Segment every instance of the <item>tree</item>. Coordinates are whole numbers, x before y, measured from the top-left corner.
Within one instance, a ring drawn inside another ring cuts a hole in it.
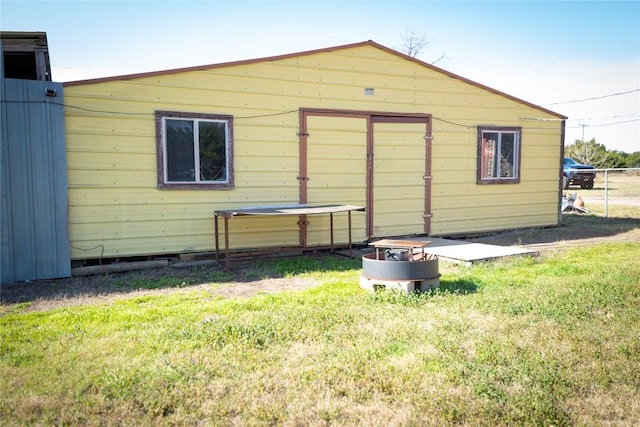
[[[425,33],[419,33],[413,30],[405,29],[405,33],[401,35],[402,41],[402,51],[406,53],[409,56],[414,58],[421,54],[424,50],[428,48],[431,43],[427,37]],[[442,54],[439,58],[431,62],[432,65],[437,63],[445,59],[445,54]]]
[[[638,151],[627,155],[626,161],[626,165],[625,166],[629,168],[636,168],[640,167],[640,151]]]
[[[627,159],[629,155],[620,151],[615,150],[607,152],[607,158],[606,163],[601,167],[606,168],[623,168],[627,167]]]
[[[607,161],[608,155],[606,148],[603,144],[598,144],[594,137],[589,141],[575,140],[574,144],[565,147],[565,156],[572,158],[580,163],[592,165],[598,168],[605,167]]]
[[[603,144],[598,144],[594,138],[589,141],[584,141],[576,139],[574,143],[565,147],[565,156],[572,158],[577,161],[584,164],[589,164],[601,169],[610,168],[636,168],[640,167],[640,152],[635,152],[631,154],[615,150],[608,151]]]
[[[427,38],[425,33],[419,34],[412,30],[405,29],[405,33],[401,36],[403,41],[402,46],[404,52],[409,56],[414,58],[429,46],[430,42]]]

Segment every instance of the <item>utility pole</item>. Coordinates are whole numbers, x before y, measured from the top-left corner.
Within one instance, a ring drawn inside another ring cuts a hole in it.
[[[586,161],[587,155],[587,148],[584,139],[584,135],[585,127],[588,125],[584,124],[580,124],[580,125],[582,128],[582,137],[581,141],[583,150],[583,157],[581,160],[582,162]]]
[[[582,128],[582,138],[581,140],[583,144],[584,142],[584,135],[585,127],[588,125],[584,124],[580,124],[579,126],[583,127]]]

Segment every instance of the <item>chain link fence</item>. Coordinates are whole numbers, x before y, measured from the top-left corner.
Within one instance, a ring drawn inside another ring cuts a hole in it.
[[[576,204],[583,205],[584,212],[606,217],[623,217],[640,218],[640,168],[628,168],[626,169],[596,169],[596,177],[592,188],[583,188],[579,185],[571,185],[563,191],[566,196],[576,200]]]

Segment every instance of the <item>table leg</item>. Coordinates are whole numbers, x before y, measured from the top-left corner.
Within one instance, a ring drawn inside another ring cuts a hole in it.
[[[331,249],[333,252],[334,246],[334,228],[333,213],[330,213],[330,243]]]
[[[228,271],[230,269],[229,248],[229,244],[228,223],[228,217],[224,217],[224,221],[225,243],[225,267]]]
[[[216,253],[215,258],[217,264],[219,261],[219,234],[218,219],[218,215],[214,215],[215,221],[215,251]]]
[[[348,211],[348,229],[349,249],[349,256],[352,257],[352,228],[351,215],[351,211]]]

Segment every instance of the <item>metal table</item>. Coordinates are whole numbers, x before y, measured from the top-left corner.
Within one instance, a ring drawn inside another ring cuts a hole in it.
[[[331,250],[334,246],[333,213],[347,212],[348,216],[349,255],[352,256],[352,238],[351,211],[365,211],[364,207],[348,205],[333,204],[319,205],[298,204],[296,205],[256,207],[250,207],[227,210],[217,210],[214,212],[215,222],[215,233],[216,261],[219,261],[219,231],[218,218],[223,216],[224,220],[225,248],[225,268],[229,269],[230,264],[229,253],[229,234],[228,219],[237,216],[285,216],[290,215],[300,216],[329,214],[330,218],[330,236]]]

